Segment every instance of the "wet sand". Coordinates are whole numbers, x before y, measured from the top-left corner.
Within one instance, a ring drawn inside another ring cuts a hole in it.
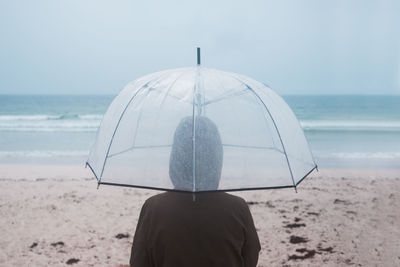
[[[293,189],[254,191],[234,193],[245,198],[250,206],[262,245],[259,266],[400,266],[400,170],[331,170],[317,172],[300,184],[296,194]],[[0,165],[0,266],[116,266],[129,263],[130,248],[141,205],[150,196],[159,192],[155,191],[107,186],[102,186],[97,190],[96,181],[90,178],[90,172],[77,166]]]

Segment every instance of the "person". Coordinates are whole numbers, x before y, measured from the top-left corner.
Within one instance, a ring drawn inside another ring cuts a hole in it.
[[[176,191],[167,192],[156,195],[146,200],[141,210],[132,245],[130,263],[131,267],[161,266],[166,267],[225,267],[253,267],[257,265],[260,243],[248,205],[242,198],[222,192],[211,192],[217,190],[220,181],[223,159],[223,151],[221,139],[216,125],[209,119],[203,116],[196,116],[195,121],[195,137],[193,141],[193,118],[189,117],[182,119],[175,132],[170,158],[169,175]],[[204,191],[200,193],[186,193],[178,191],[193,191]],[[195,146],[195,154],[193,159],[193,146]],[[193,161],[196,165],[193,171]],[[192,179],[195,173],[196,180]]]

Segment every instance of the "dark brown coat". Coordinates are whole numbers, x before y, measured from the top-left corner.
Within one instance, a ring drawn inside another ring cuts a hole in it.
[[[241,198],[225,193],[206,193],[196,194],[196,198],[193,202],[193,195],[189,193],[166,192],[149,198],[143,205],[136,230],[132,248],[130,263],[132,267],[145,267],[149,266],[156,267],[194,267],[198,266],[207,267],[255,267],[257,263],[260,244],[250,211],[246,202]]]

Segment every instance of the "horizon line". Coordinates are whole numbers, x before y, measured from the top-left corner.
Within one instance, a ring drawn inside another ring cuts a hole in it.
[[[279,94],[279,93],[275,91],[278,95],[283,96],[400,96],[400,93],[366,93],[362,94],[356,93],[347,93],[349,94],[341,93],[287,93]],[[112,93],[81,93],[83,94],[77,93],[72,94],[64,93],[29,93],[25,94],[21,93],[0,93],[0,96],[116,96],[121,92],[119,91],[119,92],[114,94]]]

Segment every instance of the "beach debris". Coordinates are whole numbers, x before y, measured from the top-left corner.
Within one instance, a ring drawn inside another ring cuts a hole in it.
[[[321,213],[313,212],[307,212],[308,215],[319,216],[320,214]]]
[[[271,201],[264,201],[266,202],[262,201],[261,202],[255,201],[247,201],[247,204],[250,205],[259,205],[264,204],[268,207],[271,208],[275,208],[275,207],[272,203]]]
[[[287,228],[291,228],[289,229],[295,228],[304,227],[307,225],[304,223],[291,223],[293,224],[288,224],[283,227]]]
[[[130,235],[128,234],[119,233],[115,236],[117,239],[128,238],[129,238]]]
[[[314,250],[309,250],[305,248],[299,248],[301,249],[296,249],[296,252],[303,253],[305,254],[301,255],[296,255],[298,254],[289,255],[288,260],[292,260],[305,259],[314,257],[317,252]]]
[[[348,265],[353,265],[354,264],[351,259],[346,259],[344,262]]]
[[[59,246],[63,246],[66,244],[62,241],[58,241],[60,242],[51,243],[51,246],[55,247]]]
[[[71,259],[67,260],[66,264],[71,265],[79,262],[80,260],[81,259],[73,258],[69,258]]]
[[[272,203],[271,201],[266,201],[266,206],[270,208],[275,208],[275,207]]]
[[[301,221],[303,219],[296,217],[295,217],[294,221],[297,222]]]
[[[348,214],[355,215],[357,215],[357,212],[349,210],[345,212]]]
[[[31,249],[36,247],[38,244],[37,242],[33,242],[30,247]]]
[[[47,210],[52,211],[57,210],[57,207],[53,204],[49,205],[46,206]]]
[[[334,202],[334,204],[339,204],[350,205],[351,204],[350,201],[338,199],[335,199]]]
[[[306,238],[298,236],[292,235],[291,237],[290,235],[290,240],[289,242],[293,244],[303,243],[307,243],[309,240]]]
[[[321,245],[318,245],[317,249],[320,251],[325,252],[334,253],[333,248],[333,247],[322,248]]]

